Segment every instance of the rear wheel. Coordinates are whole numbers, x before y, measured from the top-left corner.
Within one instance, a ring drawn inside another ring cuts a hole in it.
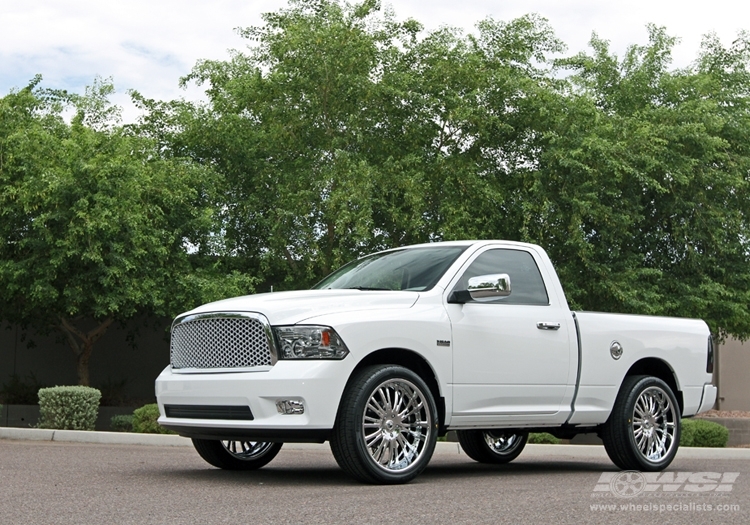
[[[602,431],[601,437],[610,459],[623,470],[659,471],[667,467],[673,459],[678,449],[681,429],[679,407],[673,391],[665,382],[656,377],[639,375],[626,377],[621,388],[610,416]]]
[[[457,432],[458,439],[462,448],[470,458],[481,463],[502,464],[512,461],[523,451],[528,438],[528,432],[497,430],[462,430]]]
[[[279,452],[283,443],[247,441],[228,441],[193,439],[193,445],[201,457],[211,465],[228,470],[254,470],[262,467],[269,463]]]
[[[438,423],[437,409],[429,388],[417,374],[401,366],[389,365],[379,365],[363,369],[352,381],[343,396],[330,444],[334,457],[343,470],[358,480],[369,483],[388,484],[405,483],[415,478],[425,468],[433,454],[437,437]]]

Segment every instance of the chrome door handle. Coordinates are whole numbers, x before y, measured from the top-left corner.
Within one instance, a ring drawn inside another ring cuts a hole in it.
[[[559,330],[561,325],[559,324],[561,323],[545,322],[538,322],[537,324],[537,328],[541,330]]]

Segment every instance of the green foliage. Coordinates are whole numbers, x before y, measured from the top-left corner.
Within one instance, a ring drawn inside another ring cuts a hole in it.
[[[175,433],[166,429],[157,423],[159,412],[158,405],[155,403],[145,405],[137,409],[133,412],[132,427],[132,431],[138,433],[172,434]]]
[[[690,419],[683,419],[681,422],[681,433],[680,438],[679,445],[683,447],[694,447],[696,425],[695,424],[696,420]]]
[[[729,437],[729,432],[727,428],[717,423],[705,419],[695,418],[693,419],[686,419],[682,421],[682,433],[680,441],[680,446],[693,447],[716,447],[721,448],[726,447]]]
[[[530,433],[527,442],[530,444],[560,444],[561,440],[551,434],[544,432],[546,433]]]
[[[33,373],[28,373],[25,380],[17,374],[11,374],[8,382],[3,384],[2,389],[0,389],[0,400],[9,405],[36,405],[38,401],[38,393],[41,388],[48,386],[40,382]]]
[[[97,389],[83,386],[56,386],[54,387],[40,389],[38,393],[40,413],[39,427],[66,430],[94,430],[98,411],[101,394]]]
[[[682,70],[670,69],[670,53],[676,41],[661,28],[649,27],[649,43],[632,46],[622,59],[612,54],[606,41],[594,36],[590,52],[556,59],[564,48],[544,19],[532,15],[509,21],[483,20],[471,35],[444,28],[426,34],[415,20],[398,21],[375,1],[354,5],[328,0],[300,0],[264,17],[264,25],[239,31],[250,46],[227,61],[200,61],[183,81],[207,86],[208,105],[135,99],[147,111],[138,132],[154,137],[171,154],[209,163],[224,176],[227,200],[222,207],[222,229],[227,247],[242,258],[244,269],[282,288],[304,288],[341,263],[366,252],[418,242],[464,238],[500,238],[540,243],[552,255],[573,308],[704,318],[716,335],[750,336],[750,218],[750,140],[750,40],[744,32],[728,49],[709,36],[695,64]]]
[[[99,80],[82,96],[40,89],[38,78],[26,88],[0,99],[0,239],[0,319],[32,326],[43,333],[56,329],[67,341],[77,358],[79,383],[89,384],[88,365],[94,344],[114,322],[122,323],[139,314],[170,317],[206,301],[253,291],[254,278],[227,268],[221,244],[214,237],[221,177],[208,166],[183,158],[162,155],[156,142],[117,124],[117,110],[106,101],[113,85]],[[67,106],[77,111],[69,125],[62,117]]]
[[[544,54],[561,48],[543,18],[527,17],[508,23],[487,20],[479,26],[480,38],[469,38],[445,28],[419,39],[421,27],[414,19],[399,23],[390,12],[380,13],[377,1],[353,5],[329,1],[293,1],[286,9],[264,15],[265,25],[239,31],[251,43],[247,53],[236,53],[230,61],[201,61],[183,81],[206,84],[210,105],[196,108],[182,103],[161,104],[135,97],[148,112],[140,130],[163,140],[168,151],[209,162],[225,176],[230,198],[223,209],[226,241],[233,251],[244,256],[251,270],[282,287],[305,287],[340,264],[369,251],[443,238],[480,236],[490,217],[495,217],[505,191],[483,155],[495,156],[499,139],[518,145],[529,115],[519,116],[517,105],[536,92],[540,70],[531,61],[544,65]],[[486,107],[490,101],[504,109]]]
[[[111,417],[110,422],[110,427],[113,431],[122,432],[133,432],[133,425],[134,415],[130,414],[128,415],[116,415]]]
[[[371,251],[413,243],[462,238],[498,238],[539,243],[551,254],[572,307],[582,309],[704,318],[717,336],[750,337],[750,35],[743,33],[727,48],[715,36],[706,37],[695,63],[681,70],[670,67],[675,40],[662,28],[649,26],[649,40],[619,57],[595,34],[588,51],[560,59],[564,48],[544,18],[531,15],[508,21],[482,20],[471,35],[445,27],[427,33],[416,20],[400,20],[374,0],[351,4],[334,0],[291,0],[287,7],[264,15],[262,25],[238,30],[249,46],[226,60],[201,60],[181,82],[206,86],[207,102],[153,101],[132,93],[145,114],[137,126],[117,126],[117,111],[106,102],[113,86],[99,80],[82,96],[41,90],[38,77],[26,88],[0,99],[0,298],[2,317],[54,327],[67,337],[78,356],[82,383],[91,346],[110,324],[141,312],[169,316],[202,301],[261,289],[305,288],[345,261]],[[61,117],[66,106],[77,111],[70,125]]]
[[[539,141],[538,168],[529,184],[523,228],[524,238],[543,244],[558,266],[561,279],[574,308],[704,318],[716,335],[750,336],[750,264],[748,237],[750,198],[748,188],[750,116],[748,95],[750,42],[744,34],[727,50],[712,38],[705,40],[702,55],[693,67],[681,70],[669,70],[670,54],[675,41],[661,28],[650,27],[649,45],[631,47],[621,61],[611,53],[606,42],[595,37],[591,42],[593,54],[580,54],[557,64],[572,71],[570,93],[561,98],[559,107],[543,125],[545,130]]]

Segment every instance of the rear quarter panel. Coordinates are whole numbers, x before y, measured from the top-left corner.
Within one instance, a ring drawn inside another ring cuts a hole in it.
[[[682,392],[684,402],[683,415],[694,415],[699,409],[704,384],[711,382],[711,374],[706,373],[707,343],[710,331],[702,320],[587,312],[576,312],[580,329],[582,361],[580,385],[575,404],[575,412],[569,423],[574,424],[597,424],[605,422],[613,406],[620,386],[629,369],[640,360],[647,358],[657,358],[667,364],[674,374],[678,390]],[[610,346],[615,340],[623,346],[622,356],[618,359],[611,357]]]

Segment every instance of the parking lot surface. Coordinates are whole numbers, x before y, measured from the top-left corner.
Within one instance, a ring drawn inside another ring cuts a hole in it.
[[[412,483],[400,486],[368,486],[353,481],[339,469],[326,445],[287,445],[269,466],[255,472],[227,472],[208,466],[191,447],[0,439],[0,523],[13,524],[203,524],[226,523],[283,524],[326,523],[544,523],[567,524],[629,523],[657,520],[661,523],[750,523],[750,452],[682,450],[666,473],[651,475],[632,473],[627,479],[610,463],[601,447],[571,446],[531,446],[512,464],[500,467],[477,464],[461,453],[456,444],[441,443],[427,470]]]

